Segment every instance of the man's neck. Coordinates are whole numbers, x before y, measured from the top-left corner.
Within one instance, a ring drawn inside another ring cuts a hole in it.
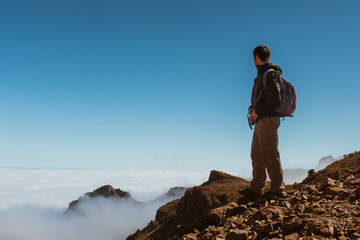
[[[259,61],[257,65],[257,66],[261,66],[267,63],[269,63],[269,61]]]
[[[256,68],[259,69],[264,65],[270,62],[268,61],[266,62],[262,62],[256,65]]]

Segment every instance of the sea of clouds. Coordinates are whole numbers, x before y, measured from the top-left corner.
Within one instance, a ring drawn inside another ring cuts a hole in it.
[[[46,169],[12,169],[0,168],[0,240],[65,240],[121,240],[137,230],[142,228],[155,217],[157,208],[173,199],[169,198],[158,201],[151,201],[165,193],[172,187],[178,186],[189,187],[199,185],[208,179],[209,172],[159,171],[116,171],[94,170],[68,170]],[[65,213],[69,203],[83,195],[107,184],[130,193],[134,199],[144,203],[138,204],[125,200],[119,200],[99,198],[81,203],[79,207],[81,214],[75,212]],[[245,173],[233,173],[231,174],[240,175]]]
[[[157,209],[171,199],[164,199],[160,201],[151,201],[165,193],[172,187],[180,186],[189,187],[199,185],[206,181],[209,175],[209,171],[120,171],[98,170],[70,170],[48,169],[16,169],[0,168],[0,240],[65,240],[122,240],[135,231],[144,227],[155,217]],[[73,213],[65,213],[69,203],[86,193],[108,184],[130,193],[134,199],[144,203],[138,204],[125,200],[119,200],[99,198],[82,203],[79,207],[83,214]],[[284,179],[285,183],[301,182],[307,175],[307,170],[301,169],[284,170]],[[240,176],[246,179],[252,178],[250,169],[236,172],[227,172],[233,175]]]

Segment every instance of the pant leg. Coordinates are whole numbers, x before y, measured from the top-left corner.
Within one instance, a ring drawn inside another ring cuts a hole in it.
[[[280,124],[280,118],[276,117],[269,117],[262,120],[264,124],[262,126],[262,137],[260,143],[260,149],[261,155],[265,162],[265,165],[271,181],[271,187],[270,191],[275,192],[282,192],[285,188],[283,182],[283,174],[278,146],[278,128]]]
[[[266,178],[266,171],[265,162],[263,158],[261,157],[260,146],[260,140],[261,136],[259,131],[261,131],[261,124],[257,123],[255,126],[253,134],[252,144],[251,149],[251,155],[253,171],[253,178],[250,185],[250,189],[254,192],[259,193],[257,194],[262,194],[265,186]]]

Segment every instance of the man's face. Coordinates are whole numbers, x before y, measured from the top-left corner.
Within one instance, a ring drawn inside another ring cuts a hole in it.
[[[254,58],[254,62],[255,66],[263,64],[262,63],[262,62],[258,55],[255,55]]]
[[[252,58],[254,58],[254,62],[255,66],[257,65],[258,57],[258,55],[256,55]]]

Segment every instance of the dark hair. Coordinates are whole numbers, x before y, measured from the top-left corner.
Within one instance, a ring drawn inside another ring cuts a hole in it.
[[[258,56],[261,60],[266,62],[270,60],[270,50],[268,46],[264,45],[259,45],[261,46],[257,46],[254,50],[253,52],[254,58],[257,54]]]

